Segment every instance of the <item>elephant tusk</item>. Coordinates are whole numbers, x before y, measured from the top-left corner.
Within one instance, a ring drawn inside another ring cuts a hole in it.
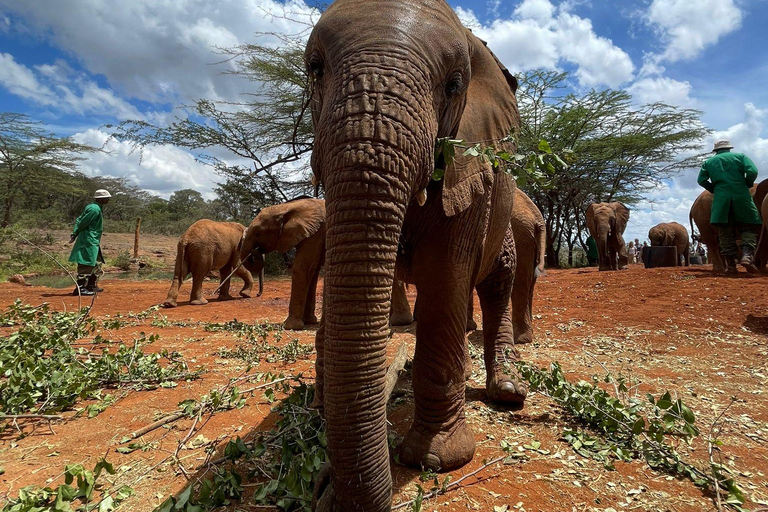
[[[427,193],[426,188],[425,188],[418,193],[417,198],[416,198],[419,205],[419,206],[423,206],[426,202],[427,198]]]

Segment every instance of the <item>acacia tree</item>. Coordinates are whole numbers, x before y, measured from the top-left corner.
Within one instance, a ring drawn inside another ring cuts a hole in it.
[[[96,148],[74,142],[71,137],[58,137],[47,131],[42,123],[31,119],[26,114],[3,112],[0,116],[0,200],[2,200],[2,217],[0,227],[6,227],[11,223],[14,210],[22,196],[39,195],[39,191],[53,189],[52,185],[61,172],[70,173],[77,171],[78,162],[82,160],[81,154],[99,150]]]
[[[629,205],[636,203],[650,190],[680,171],[698,165],[701,156],[680,157],[700,150],[702,138],[708,133],[700,121],[701,112],[660,103],[636,106],[627,92],[611,90],[592,90],[582,94],[563,94],[569,74],[540,70],[524,74],[520,80],[519,100],[522,123],[518,148],[522,151],[535,147],[541,139],[547,140],[556,154],[572,151],[575,157],[568,169],[555,173],[550,188],[524,187],[544,215],[547,227],[547,265],[559,267],[559,254],[563,242],[568,248],[570,262],[576,241],[585,248],[585,229],[584,212],[590,203],[599,202],[621,201]]]
[[[219,50],[228,62],[234,63],[236,69],[228,72],[237,78],[249,80],[258,92],[246,95],[242,102],[226,102],[201,99],[195,105],[183,107],[189,115],[166,126],[159,126],[143,121],[127,121],[115,126],[113,136],[119,140],[129,142],[137,146],[170,144],[196,151],[198,160],[211,166],[226,181],[219,187],[230,199],[237,194],[238,201],[252,209],[288,200],[294,196],[312,193],[308,157],[312,149],[313,134],[309,112],[309,84],[303,57],[305,40],[304,34],[285,35],[270,33],[256,35],[264,43],[243,45]]]

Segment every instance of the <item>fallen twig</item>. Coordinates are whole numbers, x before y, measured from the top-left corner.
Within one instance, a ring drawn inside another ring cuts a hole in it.
[[[440,489],[427,493],[422,496],[422,501],[444,494],[456,487],[462,482],[468,478],[471,477],[506,458],[506,456],[502,456],[484,464],[484,465],[453,482],[447,485],[444,489]],[[413,504],[416,500],[415,499],[407,502],[401,503],[391,508],[391,510],[397,510]]]
[[[57,415],[33,414],[20,414],[16,415],[0,414],[0,420],[7,420],[30,419],[41,419],[50,421],[57,420],[63,420],[65,416]]]

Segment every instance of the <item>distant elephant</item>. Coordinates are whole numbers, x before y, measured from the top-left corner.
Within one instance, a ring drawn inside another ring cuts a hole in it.
[[[392,490],[384,390],[390,307],[395,274],[415,285],[418,292],[416,338],[412,375],[415,406],[412,425],[399,447],[399,462],[414,467],[450,470],[468,463],[475,453],[475,437],[465,420],[465,331],[470,293],[477,289],[483,315],[487,399],[522,408],[528,388],[511,363],[517,360],[510,309],[510,295],[516,268],[515,239],[510,225],[516,189],[515,178],[483,159],[457,152],[454,162],[436,161],[435,141],[443,137],[493,145],[499,151],[515,152],[509,136],[520,126],[515,93],[518,83],[481,40],[464,27],[444,0],[388,1],[337,0],[322,13],[308,40],[305,55],[312,93],[310,104],[315,137],[311,161],[314,174],[326,197],[327,227],[323,320],[317,334],[316,398],[325,418],[329,463],[318,477],[313,503],[314,511],[390,511]],[[436,163],[446,172],[433,180]]]
[[[288,316],[284,322],[285,329],[300,330],[305,326],[318,323],[315,315],[317,282],[325,259],[325,201],[318,199],[304,197],[262,209],[249,226],[244,236],[240,255],[244,262],[244,266],[253,272],[263,272],[263,256],[274,251],[285,253],[296,247],[291,269],[292,279]],[[392,325],[407,325],[413,322],[403,283],[395,283],[391,321]]]
[[[230,280],[226,279],[234,268],[239,269],[234,273],[244,281],[244,286],[239,295],[250,298],[253,281],[251,273],[240,266],[240,245],[245,226],[235,222],[220,222],[204,219],[193,223],[180,238],[177,245],[177,252],[173,280],[164,304],[167,307],[176,307],[180,286],[189,273],[192,273],[193,279],[190,304],[202,305],[208,302],[203,296],[202,291],[203,280],[210,271],[219,270],[221,283],[219,294],[220,299],[229,299]],[[262,290],[263,275],[259,276],[259,296]]]
[[[709,261],[713,263],[713,272],[717,273],[721,273],[725,271],[725,267],[720,253],[719,238],[717,230],[710,222],[712,205],[714,197],[712,193],[705,190],[697,197],[692,206],[689,215],[689,221],[691,225],[692,233],[694,232],[694,222],[699,231],[698,237],[701,243],[705,244],[707,248]],[[753,197],[756,195],[757,185],[749,189]],[[763,186],[764,181],[759,185]]]
[[[628,252],[622,235],[627,225],[630,215],[630,210],[620,202],[603,203],[591,203],[586,212],[587,227],[598,246],[598,254],[599,270],[613,270],[626,269],[628,264]]]
[[[690,242],[688,232],[684,226],[676,222],[661,223],[653,227],[649,230],[648,236],[652,246],[674,246],[677,248],[678,260],[678,267],[680,264],[679,257],[684,256],[685,266],[690,266]]]
[[[325,204],[323,200],[306,197],[267,207],[261,210],[245,231],[240,251],[240,256],[246,268],[254,273],[263,272],[264,256],[274,251],[285,253],[295,247],[296,255],[292,265],[291,292],[288,316],[284,323],[285,329],[300,330],[306,325],[318,323],[315,313],[317,281],[325,257]]]
[[[517,259],[517,265],[511,297],[511,311],[515,345],[533,342],[532,313],[532,306],[535,283],[537,278],[545,272],[544,266],[546,247],[546,228],[544,219],[539,209],[524,192],[517,188],[515,195],[511,225],[514,236]],[[470,298],[468,314],[468,331],[477,328],[473,315],[473,300]]]

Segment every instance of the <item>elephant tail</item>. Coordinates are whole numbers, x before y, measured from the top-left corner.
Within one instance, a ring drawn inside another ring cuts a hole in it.
[[[543,217],[538,219],[537,219],[535,232],[537,244],[537,253],[536,266],[534,274],[536,278],[546,273],[545,268],[546,242],[546,227]]]
[[[693,206],[692,206],[690,211],[689,212],[689,221],[691,229],[691,237],[692,239],[696,237],[696,232],[694,226],[693,217],[692,219]]]

